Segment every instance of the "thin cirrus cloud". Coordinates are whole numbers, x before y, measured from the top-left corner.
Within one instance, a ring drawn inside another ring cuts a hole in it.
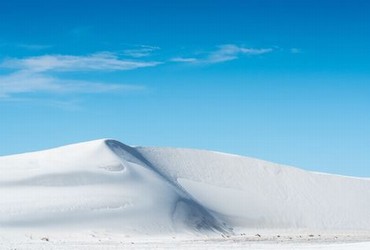
[[[141,86],[120,84],[115,84],[103,82],[94,82],[81,80],[65,79],[62,74],[54,74],[63,72],[118,71],[122,71],[133,70],[141,68],[154,67],[166,62],[171,62],[195,64],[215,64],[235,60],[244,55],[252,56],[266,54],[274,51],[270,48],[249,48],[232,44],[218,46],[216,50],[201,54],[200,56],[182,57],[175,57],[171,59],[160,62],[151,60],[142,60],[143,56],[147,58],[151,56],[153,52],[160,49],[159,47],[140,45],[133,49],[128,49],[123,51],[119,54],[110,52],[101,52],[88,55],[45,55],[22,58],[9,58],[0,63],[0,69],[7,69],[13,72],[0,75],[0,99],[11,98],[18,94],[25,93],[57,93],[61,94],[72,93],[100,93],[135,90],[141,90],[146,88]]]
[[[176,57],[169,60],[172,62],[179,62],[190,63],[194,63],[198,61],[198,59],[193,57]]]
[[[32,93],[56,93],[60,94],[77,93],[101,93],[123,91],[142,90],[146,87],[134,85],[120,84],[69,79],[63,78],[60,74],[57,76],[52,73],[59,72],[73,72],[96,71],[123,71],[156,66],[161,62],[149,61],[127,60],[119,58],[116,54],[109,52],[101,52],[85,56],[63,55],[47,55],[24,58],[12,58],[4,60],[0,65],[0,68],[14,70],[13,72],[4,75],[0,75],[0,99],[11,98],[17,94]]]
[[[209,52],[199,57],[176,57],[171,59],[172,62],[192,63],[197,64],[195,63],[212,64],[235,60],[244,55],[248,55],[252,56],[265,54],[273,52],[273,48],[249,48],[232,44],[222,45],[218,46],[217,50]]]
[[[146,61],[128,60],[120,59],[116,54],[109,52],[101,52],[85,56],[63,55],[46,55],[19,59],[19,58],[6,59],[0,66],[6,68],[36,72],[57,71],[73,72],[74,71],[120,71],[138,69],[136,68],[153,67],[159,65],[161,62],[151,61]]]
[[[141,45],[136,48],[123,50],[123,54],[130,57],[134,58],[138,58],[147,57],[151,55],[152,55],[152,53],[160,49],[160,47],[147,45]]]
[[[0,76],[0,99],[10,99],[14,94],[31,93],[53,93],[58,94],[79,93],[83,94],[100,93],[104,93],[116,91],[135,91],[146,89],[142,86],[118,84],[109,84],[101,82],[94,82],[78,80],[63,79],[51,76],[45,74],[26,71],[21,71],[5,76]]]

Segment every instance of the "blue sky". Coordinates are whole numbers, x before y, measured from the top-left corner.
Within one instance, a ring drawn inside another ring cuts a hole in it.
[[[370,177],[370,1],[268,1],[264,0],[244,1],[162,1],[77,1],[25,1],[0,1],[0,155],[32,151],[77,142],[107,137],[117,139],[127,144],[200,148],[239,154],[296,166],[311,170]]]

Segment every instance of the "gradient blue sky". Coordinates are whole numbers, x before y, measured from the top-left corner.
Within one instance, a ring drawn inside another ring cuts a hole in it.
[[[0,155],[32,151],[77,142],[107,137],[116,139],[128,144],[198,148],[229,152],[296,166],[311,170],[358,176],[370,176],[370,1],[268,1],[264,0],[182,1],[111,1],[69,1],[13,0],[0,2]]]

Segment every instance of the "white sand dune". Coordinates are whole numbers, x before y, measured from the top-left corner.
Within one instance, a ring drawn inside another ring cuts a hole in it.
[[[0,157],[0,228],[12,230],[105,230],[136,235],[167,235],[176,233],[237,235],[247,230],[260,229],[309,230],[335,230],[370,231],[370,179],[339,176],[319,173],[315,173],[251,158],[208,151],[185,149],[138,147],[131,147],[114,140],[106,139],[71,145],[44,151]]]

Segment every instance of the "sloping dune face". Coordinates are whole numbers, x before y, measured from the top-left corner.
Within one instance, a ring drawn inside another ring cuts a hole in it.
[[[370,179],[346,177],[310,172],[251,158],[214,152],[185,149],[161,148],[141,148],[136,149],[164,175],[175,181],[195,199],[205,207],[235,227],[284,228],[336,229],[370,230]]]
[[[232,228],[301,228],[324,229],[370,229],[370,180],[336,176],[314,173],[249,158],[206,151],[184,149],[131,147],[114,140],[98,140],[32,153],[4,157],[0,157],[0,227],[22,228],[27,227],[69,228],[106,229],[135,233],[204,232],[233,233]]]
[[[200,205],[194,201],[176,186],[158,173],[135,154],[135,149],[112,140],[101,140],[91,142],[72,145],[45,151],[5,157],[0,157],[0,227],[62,227],[111,229],[128,232],[147,233],[162,233],[184,231],[199,232],[211,231],[230,232],[225,226]]]

